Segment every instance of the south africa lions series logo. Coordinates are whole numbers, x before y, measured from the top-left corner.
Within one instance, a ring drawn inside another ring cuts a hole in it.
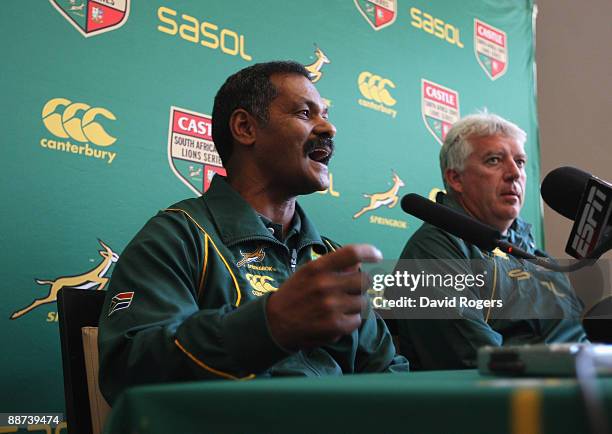
[[[506,73],[508,62],[507,38],[506,33],[475,18],[474,21],[474,48],[477,61],[490,79],[495,80]]]
[[[397,0],[354,0],[355,5],[361,14],[372,28],[377,31],[392,24],[396,20],[397,14]]]
[[[130,0],[48,0],[62,16],[85,37],[93,36],[119,28],[126,22],[129,14],[130,4]]]
[[[171,106],[168,142],[168,159],[171,169],[178,178],[196,194],[200,195],[207,190],[215,174],[227,175],[222,165],[221,159],[212,140],[212,120],[210,116],[185,109]]]
[[[445,138],[452,125],[460,118],[459,103],[459,94],[455,91],[422,78],[422,95],[421,99],[422,105],[422,116],[426,127],[438,142],[441,146]]]

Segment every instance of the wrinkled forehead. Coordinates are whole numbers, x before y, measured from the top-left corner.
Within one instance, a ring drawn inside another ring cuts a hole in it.
[[[307,78],[300,74],[286,73],[280,74],[273,74],[270,79],[277,91],[276,99],[286,103],[298,103],[303,102],[317,105],[322,109],[327,107],[313,83]]]
[[[479,136],[472,137],[468,139],[471,146],[471,154],[482,155],[495,153],[496,154],[509,154],[515,156],[526,156],[524,144],[519,142],[511,136],[500,134],[495,135]]]

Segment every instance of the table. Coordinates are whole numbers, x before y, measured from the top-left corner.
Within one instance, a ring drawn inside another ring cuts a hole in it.
[[[116,402],[105,428],[105,433],[182,433],[370,433],[446,433],[495,434],[588,433],[588,424],[576,380],[571,378],[508,378],[479,375],[475,370],[459,371],[436,371],[395,374],[365,374],[340,377],[255,379],[248,381],[213,381],[141,386],[127,390]],[[600,380],[610,425],[612,427],[612,378]]]

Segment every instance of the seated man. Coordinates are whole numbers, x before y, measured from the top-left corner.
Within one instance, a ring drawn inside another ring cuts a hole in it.
[[[111,404],[127,386],[147,383],[205,379],[240,379],[281,375],[311,376],[407,370],[407,361],[397,353],[384,322],[365,307],[359,263],[379,261],[382,254],[371,245],[352,245],[341,247],[321,235],[296,202],[296,197],[329,187],[328,164],[334,149],[335,127],[329,122],[327,109],[304,67],[294,62],[271,62],[250,66],[229,77],[216,95],[213,111],[213,139],[227,171],[227,178],[216,175],[209,190],[200,198],[181,201],[153,217],[126,247],[114,271],[100,322],[100,389]]]
[[[503,345],[585,341],[586,337],[579,320],[582,307],[563,274],[546,271],[529,263],[504,254],[498,250],[486,252],[426,222],[416,232],[407,243],[401,255],[402,259],[434,259],[440,261],[421,261],[439,267],[457,267],[461,260],[465,264],[479,264],[466,266],[465,273],[471,273],[475,268],[484,267],[487,283],[480,288],[465,290],[458,294],[457,288],[435,288],[439,296],[467,295],[470,299],[497,300],[504,306],[505,316],[495,318],[490,309],[457,309],[458,315],[451,319],[416,319],[397,321],[400,352],[408,357],[412,369],[455,369],[476,367],[476,350],[483,345],[499,346]],[[447,194],[438,193],[437,201],[499,230],[507,241],[532,254],[546,256],[545,252],[536,248],[529,224],[517,217],[523,205],[526,180],[524,143],[527,135],[519,127],[493,114],[469,115],[456,123],[448,133],[440,153],[440,166]]]

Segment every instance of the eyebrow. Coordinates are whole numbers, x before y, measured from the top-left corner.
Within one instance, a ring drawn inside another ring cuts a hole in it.
[[[482,158],[486,158],[492,156],[502,155],[506,155],[508,153],[504,150],[493,150],[495,151],[490,151],[485,154],[484,154]],[[527,159],[528,157],[526,153],[519,153],[514,156],[514,158],[520,158]]]

